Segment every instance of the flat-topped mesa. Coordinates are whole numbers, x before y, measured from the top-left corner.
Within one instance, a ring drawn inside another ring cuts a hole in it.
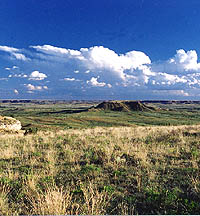
[[[17,132],[15,131],[20,131],[22,127],[21,124],[21,122],[20,121],[15,119],[15,118],[4,116],[0,116],[0,131],[13,131]]]
[[[156,110],[154,109],[156,108],[147,106],[139,101],[106,101],[108,102],[103,102],[96,106],[95,109],[103,110],[120,111],[149,111]]]

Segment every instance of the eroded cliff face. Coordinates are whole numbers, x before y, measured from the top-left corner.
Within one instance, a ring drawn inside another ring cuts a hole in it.
[[[17,131],[21,130],[22,126],[21,127],[21,123],[20,121],[15,119],[15,118],[4,116],[0,116],[0,130],[7,131]]]
[[[150,107],[144,104],[139,101],[109,101],[107,102],[103,102],[98,105],[95,109],[116,111],[127,111],[125,112],[134,111],[151,111],[156,109],[154,107]]]

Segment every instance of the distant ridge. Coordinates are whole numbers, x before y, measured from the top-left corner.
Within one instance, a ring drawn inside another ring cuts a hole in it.
[[[156,108],[147,106],[139,101],[104,101],[95,107],[95,109],[99,110],[103,110],[120,111],[127,111],[125,112],[134,111],[149,111],[156,110]]]

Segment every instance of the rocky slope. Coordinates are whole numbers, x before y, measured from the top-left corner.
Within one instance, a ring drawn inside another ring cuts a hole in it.
[[[15,119],[15,118],[4,116],[0,116],[0,131],[17,131],[21,130],[22,126],[21,127],[21,123],[20,121]]]
[[[139,101],[109,101],[107,102],[103,102],[99,104],[99,105],[95,107],[95,109],[102,110],[120,111],[148,111],[155,110],[155,108],[147,106]]]

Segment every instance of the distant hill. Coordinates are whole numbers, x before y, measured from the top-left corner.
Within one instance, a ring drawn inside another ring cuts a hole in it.
[[[149,111],[156,110],[156,108],[148,106],[147,106],[139,101],[106,101],[108,102],[103,102],[96,106],[95,109],[99,110],[103,110],[120,111],[127,111],[125,112],[134,111]]]

